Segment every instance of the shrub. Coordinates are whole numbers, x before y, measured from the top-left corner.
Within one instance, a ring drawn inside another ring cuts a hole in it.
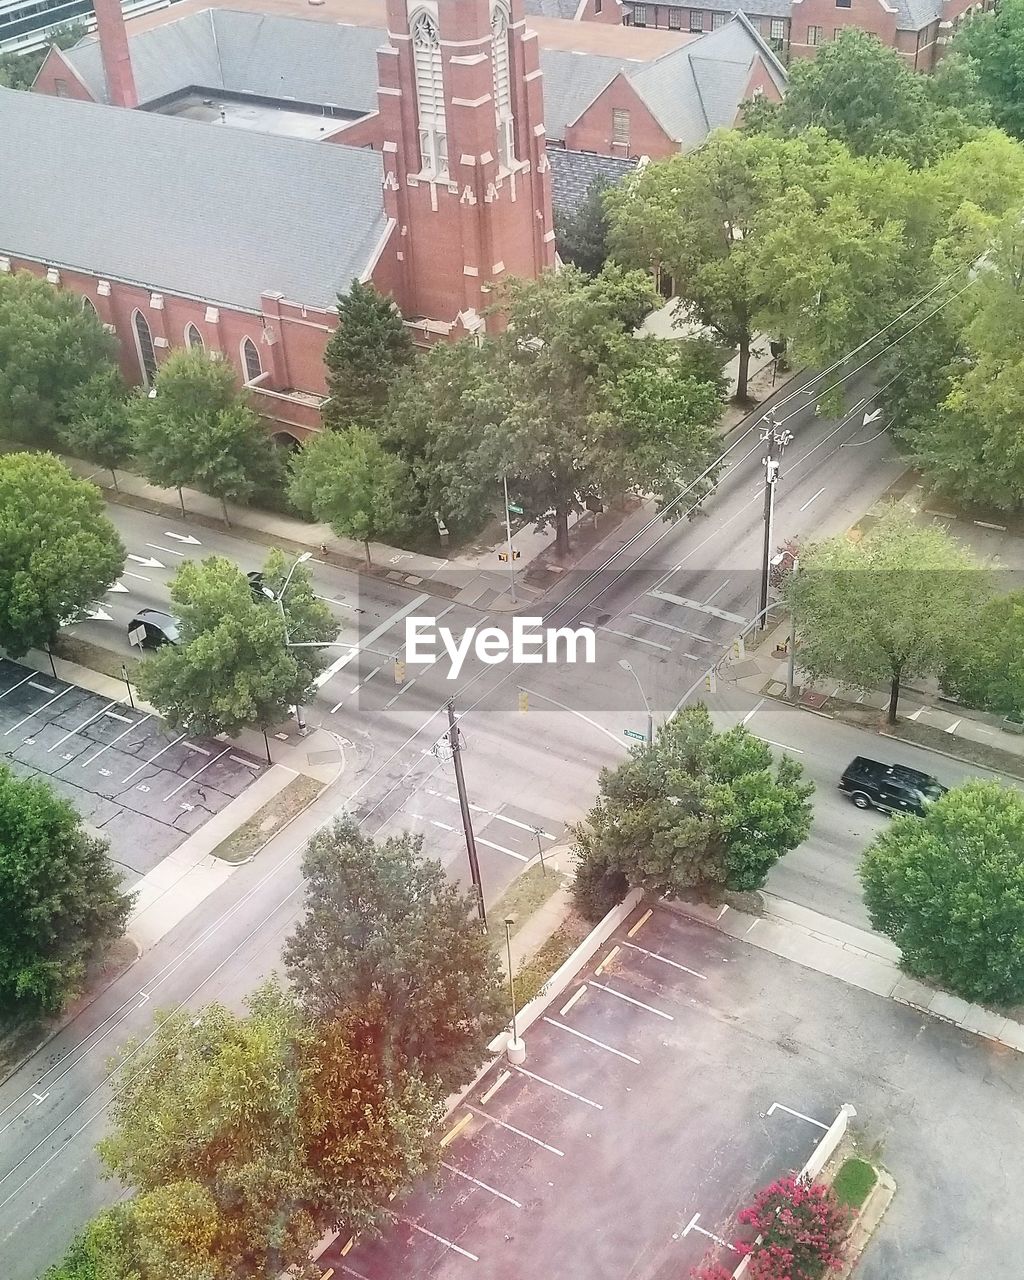
[[[794,1175],[786,1175],[758,1192],[753,1205],[739,1213],[739,1222],[756,1231],[760,1239],[751,1245],[740,1246],[741,1252],[750,1254],[749,1280],[818,1280],[826,1269],[839,1270],[842,1265],[842,1249],[849,1223],[848,1211],[840,1205],[831,1187],[823,1184],[806,1184]]]

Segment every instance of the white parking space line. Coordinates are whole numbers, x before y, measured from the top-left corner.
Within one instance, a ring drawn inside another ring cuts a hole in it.
[[[785,1105],[776,1102],[771,1105],[766,1112],[766,1116],[772,1116],[776,1110],[783,1111],[796,1118],[798,1118],[818,1127],[827,1132],[830,1126],[802,1113],[794,1110]]]
[[[707,976],[664,956],[646,949],[628,941],[624,941],[622,945],[629,947],[638,951],[647,956],[702,980],[707,980]]]
[[[226,747],[219,754],[212,759],[208,760],[203,766],[192,775],[186,779],[164,798],[169,801],[189,784],[197,778],[207,769],[217,762],[233,748]]]
[[[522,1203],[482,1181],[475,1178],[454,1166],[442,1161],[441,1167],[485,1190],[515,1207],[522,1208]]]
[[[166,745],[152,757],[139,766],[122,781],[126,783],[132,779],[174,746],[183,741],[187,735],[183,734]]]
[[[536,834],[538,829],[520,821],[478,805],[470,803],[469,808],[474,812],[482,813],[532,834]],[[459,804],[458,797],[449,795],[429,788],[424,788],[425,793],[455,805]],[[542,837],[553,840],[557,837],[541,828],[539,832]]]
[[[107,706],[96,713],[81,724],[67,733],[50,747],[49,746],[48,751],[52,751],[77,734],[82,730],[105,714],[109,712],[110,707],[116,705],[116,700],[112,700]]]
[[[564,1152],[559,1149],[528,1133],[492,1116],[488,1113],[470,1104],[466,1104],[468,1108],[488,1121],[513,1133],[527,1140],[560,1157],[564,1157]]]
[[[314,682],[319,689],[357,657],[361,649],[370,645],[397,623],[412,613],[431,598],[425,593],[416,597],[394,613],[366,636],[357,641],[348,651],[333,662],[317,676]]]
[[[584,1041],[629,1061],[640,1066],[640,1060],[599,1040],[591,1037],[575,1029],[548,1016],[544,1016],[543,1020]]]
[[[669,603],[693,609],[719,619],[742,625],[747,621],[742,615],[718,609],[708,604],[657,590],[647,593],[652,597]]]
[[[26,683],[32,681],[33,677],[32,674],[30,674],[2,693],[0,693],[0,700]]]
[[[797,754],[804,754],[803,750],[772,740],[762,737],[759,735],[753,735],[769,745],[775,746],[783,750]]]
[[[544,1084],[558,1092],[577,1100],[598,1110],[604,1110],[602,1105],[546,1078],[520,1067],[515,1067],[516,1073],[527,1077],[540,1083]]]
[[[801,513],[807,509],[825,490],[826,486],[822,486],[817,492],[802,505],[799,509]]]
[[[85,761],[82,761],[82,766],[85,767],[96,759],[107,750],[114,746],[133,731],[136,728],[152,717],[152,713],[143,716],[137,721],[133,723],[113,740],[101,748]]]
[[[71,692],[74,685],[69,687],[46,702],[34,711],[27,715],[5,732],[5,737],[16,731],[19,727],[64,696]]]
[[[371,671],[365,678],[358,682],[350,692],[346,694],[335,706],[331,708],[331,713],[336,713],[344,704],[349,699],[355,695],[358,691],[378,674],[381,669],[380,665]]]
[[[669,646],[627,633],[623,632],[604,626],[599,629],[606,633],[667,652],[671,652],[671,646]]]
[[[590,985],[609,994],[666,1020],[675,1021],[673,1016],[622,993],[592,979]]]
[[[713,1240],[721,1246],[728,1248],[734,1252],[736,1252],[735,1246],[713,1233],[698,1225],[700,1213],[695,1213],[682,1233],[685,1238],[693,1229]]]
[[[634,613],[629,613],[631,618],[670,630],[714,647],[716,642],[684,628],[656,619]]]
[[[479,1262],[479,1257],[458,1245],[408,1219],[392,1214],[395,1220],[418,1231],[472,1261]]]
[[[748,713],[743,718],[741,722],[743,726],[747,725],[749,721],[753,718],[764,704],[766,700],[763,696]]]
[[[725,589],[725,588],[731,580],[731,578],[727,578],[706,597],[704,601],[705,605],[710,604],[713,599]]]

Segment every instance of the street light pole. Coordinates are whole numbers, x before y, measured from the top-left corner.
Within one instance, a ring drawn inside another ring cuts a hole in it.
[[[509,1061],[514,1065],[520,1065],[525,1059],[526,1053],[524,1043],[518,1038],[517,1029],[517,1013],[515,987],[511,948],[511,928],[515,921],[513,916],[506,916],[504,921],[506,940],[506,949],[511,1009],[511,1039],[506,1047],[506,1051]]]
[[[768,418],[769,425],[762,431],[761,440],[768,445],[767,455],[762,459],[765,471],[764,514],[764,530],[761,581],[759,604],[760,630],[767,627],[771,558],[774,530],[775,488],[779,478],[780,460],[773,456],[773,450],[778,449],[781,454],[793,437],[791,432],[780,430],[770,412]]]
[[[513,605],[517,603],[515,580],[514,552],[513,547],[507,480],[507,476],[503,474],[503,484],[508,558],[510,581],[510,598]]]
[[[653,711],[646,694],[637,674],[628,659],[619,659],[619,666],[632,675],[643,700],[647,716],[646,741],[648,746],[653,745],[654,733],[654,718]]]
[[[479,916],[486,933],[487,924],[479,862],[461,759],[461,736],[456,719],[453,700],[449,700],[447,707],[449,729],[448,732],[449,744],[452,750],[457,789],[463,824],[472,883],[475,891]]]
[[[286,647],[290,647],[290,637],[288,631],[287,620],[284,607],[284,597],[293,575],[297,567],[312,558],[312,551],[305,551],[298,556],[292,565],[277,596],[277,602],[280,612],[284,630]],[[299,735],[304,735],[306,731],[306,725],[303,717],[302,708],[296,703],[294,707]]]
[[[793,701],[795,697],[795,654],[797,635],[796,611],[791,599],[790,604],[790,630],[787,675],[787,699]],[[794,578],[799,568],[799,557],[794,557],[791,574]]]

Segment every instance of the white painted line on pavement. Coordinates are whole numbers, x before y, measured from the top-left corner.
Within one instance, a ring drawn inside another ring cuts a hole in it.
[[[557,1091],[594,1108],[598,1110],[604,1110],[602,1105],[546,1078],[521,1067],[514,1067],[516,1072],[538,1082],[546,1085]]]
[[[694,1227],[698,1221],[700,1216],[700,1212],[694,1214],[691,1220],[681,1234],[682,1234],[685,1238]]]
[[[425,593],[416,597],[394,613],[366,636],[357,641],[347,652],[333,662],[314,680],[315,687],[320,688],[357,657],[361,649],[370,645],[399,621],[411,614],[431,598]]]
[[[403,684],[398,691],[384,706],[384,710],[390,709],[399,698],[409,689],[438,662],[443,655],[439,654],[419,674]],[[452,603],[436,615],[435,621],[438,621],[455,608],[456,604]],[[483,621],[487,621],[486,617]]]
[[[0,696],[0,698],[6,697],[10,693],[20,687],[24,684],[33,680],[33,676],[30,674],[14,685],[4,691]]]
[[[123,780],[123,783],[127,783],[172,747],[183,741],[186,735],[182,734],[164,747],[152,757],[137,768]]]
[[[666,1020],[674,1021],[673,1015],[664,1012],[609,987],[592,979],[590,985],[611,995],[623,1001],[649,1012]]]
[[[129,724],[135,723],[131,717],[109,710],[105,710],[102,714],[106,717],[122,723]]]
[[[475,804],[471,802],[469,806],[472,811],[485,814],[532,834],[537,833],[537,828],[505,815]],[[422,788],[428,794],[456,805],[460,804],[458,798],[429,788]],[[554,841],[555,836],[543,829],[539,829],[541,836]]]
[[[671,647],[666,645],[639,637],[632,634],[619,631],[603,625],[600,630],[606,633],[667,652],[671,652]]]
[[[529,857],[488,840],[476,834],[475,839],[476,843],[503,853],[508,855],[524,863],[529,861]]]
[[[67,733],[50,747],[49,746],[48,751],[52,751],[77,734],[82,730],[108,712],[110,707],[116,705],[116,700],[112,700],[107,706],[96,713],[81,724]]]
[[[737,1251],[734,1246],[712,1232],[705,1229],[698,1225],[700,1214],[696,1213],[682,1234],[686,1236],[691,1230],[695,1230],[715,1241],[719,1245],[730,1249],[735,1252]]]
[[[794,1110],[782,1104],[775,1102],[768,1109],[766,1113],[768,1117],[772,1116],[776,1110],[780,1110],[814,1125],[827,1132],[830,1126],[802,1113]]]
[[[715,646],[717,642],[681,627],[656,619],[633,613],[629,613],[631,618],[659,626],[698,641]]]
[[[74,686],[70,686],[49,700],[34,711],[27,715],[5,732],[4,736],[8,736],[29,720],[70,692]]]
[[[44,685],[33,679],[28,680],[29,686],[47,694],[52,694],[56,693],[56,690],[50,687]]]
[[[182,552],[156,544],[145,543],[147,544],[144,544],[152,549],[158,549],[165,553],[174,555],[184,559],[187,553]],[[156,566],[148,566],[152,568]]]
[[[563,1006],[559,1011],[560,1016],[565,1016],[573,1006],[583,995],[588,987],[584,982]]]
[[[139,580],[146,582],[151,582],[152,579],[143,575],[128,571],[124,571],[123,576],[127,576]]]
[[[744,727],[752,719],[764,704],[766,700],[763,696],[748,713],[742,719],[741,723]]]
[[[731,579],[727,578],[706,597],[704,601],[705,604],[710,604],[713,599],[727,586]]]
[[[702,980],[707,980],[707,976],[658,953],[653,952],[628,941],[624,941],[623,945],[639,951],[648,957],[653,958]]]
[[[527,1140],[560,1157],[564,1157],[564,1152],[531,1134],[494,1117],[485,1111],[470,1104],[466,1104],[469,1109],[480,1115],[488,1121],[513,1133]]]
[[[349,693],[345,694],[343,698],[331,709],[331,713],[336,713],[344,704],[346,700],[354,696],[360,689],[377,675],[381,669],[380,665],[366,676],[363,680],[359,681]]]
[[[485,1190],[515,1207],[522,1208],[522,1203],[482,1181],[475,1178],[454,1166],[441,1161],[441,1167]]]
[[[609,1052],[616,1056],[626,1059],[636,1065],[640,1065],[640,1060],[603,1042],[589,1036],[575,1029],[548,1016],[544,1016],[543,1020],[584,1041]]]
[[[951,735],[955,733],[955,732],[962,722],[962,719],[957,719],[949,726],[945,730],[946,733]]]
[[[775,746],[786,751],[792,752],[796,754],[804,754],[803,750],[772,740],[762,737],[759,735],[754,735],[767,744]]]
[[[224,757],[232,748],[226,747],[219,754],[212,759],[207,761],[202,767],[176,787],[171,793],[165,797],[165,802],[171,799],[188,785],[201,775],[200,774]]]
[[[741,625],[748,621],[741,615],[727,611],[718,609],[710,605],[666,592],[655,590],[648,593],[651,597],[676,605],[693,609],[719,619]]]
[[[472,1261],[479,1262],[479,1257],[451,1241],[430,1231],[409,1219],[400,1216],[396,1214],[392,1214],[395,1220],[418,1231]]]
[[[799,508],[799,513],[805,511],[825,490],[826,486],[822,486],[818,491]]]
[[[92,756],[82,762],[82,766],[85,767],[96,759],[107,750],[114,746],[133,731],[136,728],[152,717],[151,713],[143,716],[137,721],[134,722],[111,742],[102,747]],[[120,719],[128,719],[125,717],[117,717]]]

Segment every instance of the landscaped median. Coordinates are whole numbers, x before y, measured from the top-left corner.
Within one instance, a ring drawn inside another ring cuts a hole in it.
[[[250,817],[211,850],[211,855],[224,861],[235,864],[250,860],[278,831],[312,804],[328,784],[304,774],[298,774]]]

